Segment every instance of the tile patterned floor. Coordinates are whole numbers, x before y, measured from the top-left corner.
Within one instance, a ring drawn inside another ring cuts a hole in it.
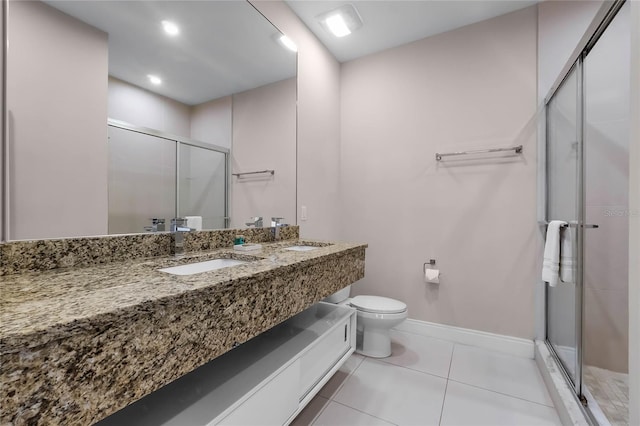
[[[601,409],[611,424],[615,426],[623,426],[629,424],[629,414],[628,410],[629,402],[628,398],[629,392],[629,388],[628,375],[607,370],[592,366],[585,366],[584,373],[584,382]]]
[[[293,426],[320,425],[340,426],[363,425],[439,425],[445,426],[484,425],[526,426],[533,425],[561,425],[560,420],[533,360],[509,356],[481,349],[403,332],[392,331],[393,356],[381,360],[354,354],[333,377],[293,422]]]

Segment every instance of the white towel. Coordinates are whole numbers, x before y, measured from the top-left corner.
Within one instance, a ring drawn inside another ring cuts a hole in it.
[[[564,228],[561,228],[560,235],[560,280],[565,283],[574,283],[574,271],[575,266],[572,254],[573,252],[573,240],[572,235],[573,231],[571,227]]]
[[[549,285],[553,287],[557,285],[559,277],[560,263],[560,230],[562,226],[567,224],[567,222],[554,220],[549,223],[547,227],[546,239],[544,253],[542,275],[542,280],[549,283]]]
[[[185,218],[187,222],[186,226],[196,231],[201,231],[202,229],[202,216],[185,216]]]

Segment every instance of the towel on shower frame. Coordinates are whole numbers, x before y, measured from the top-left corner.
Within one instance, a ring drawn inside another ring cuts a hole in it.
[[[560,270],[560,233],[562,226],[567,225],[567,222],[558,220],[551,220],[547,227],[546,238],[544,252],[542,274],[542,280],[549,283],[552,287],[556,286],[559,280]]]

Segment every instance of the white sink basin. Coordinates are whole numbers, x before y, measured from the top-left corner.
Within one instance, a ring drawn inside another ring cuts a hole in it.
[[[293,246],[285,248],[285,250],[294,251],[309,251],[314,250],[320,248],[315,246],[301,245],[296,245],[298,246]]]
[[[167,268],[159,269],[159,271],[175,275],[191,275],[239,265],[249,263],[246,261],[231,259],[215,259],[212,260],[188,264]]]

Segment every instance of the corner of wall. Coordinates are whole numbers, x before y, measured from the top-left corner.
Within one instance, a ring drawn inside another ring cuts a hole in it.
[[[262,1],[250,0],[251,4],[270,21],[298,45],[297,108],[297,190],[296,221],[300,228],[300,235],[305,238],[332,239],[340,237],[339,189],[340,185],[339,169],[340,147],[340,64],[325,47],[283,1]],[[302,221],[300,215],[301,206],[306,206],[308,213],[308,220]]]
[[[629,397],[629,424],[635,425],[640,424],[640,265],[637,260],[640,256],[640,119],[640,76],[640,34],[640,2],[631,1],[631,77],[631,94],[630,117],[637,117],[631,120],[630,139],[630,169],[629,205],[630,213],[629,280],[629,378],[630,382]]]

